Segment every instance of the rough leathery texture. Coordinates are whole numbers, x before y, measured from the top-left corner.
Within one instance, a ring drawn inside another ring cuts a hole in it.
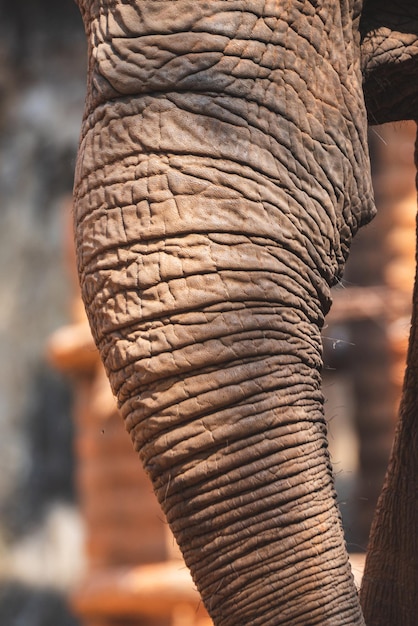
[[[362,69],[364,77],[364,90],[369,120],[370,124],[380,124],[397,120],[417,119],[418,115],[418,3],[414,0],[365,0],[361,23],[362,48]]]
[[[319,330],[329,303],[329,287],[341,273],[353,233],[373,215],[357,42],[352,19],[358,19],[359,4],[327,2],[167,1],[91,1],[82,5],[90,47],[89,91],[76,174],[76,236],[82,289],[92,328],[128,428],[215,625],[355,625],[363,622],[345,551],[328,459],[320,389],[321,344]]]

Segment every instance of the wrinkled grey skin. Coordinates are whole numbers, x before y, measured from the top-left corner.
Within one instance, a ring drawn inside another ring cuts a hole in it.
[[[337,0],[79,0],[89,43],[88,93],[75,181],[75,227],[80,278],[91,327],[127,427],[205,603],[216,626],[351,625],[365,624],[345,549],[328,454],[320,384],[321,350],[320,330],[330,305],[330,289],[342,272],[353,234],[374,215],[366,137],[367,121],[414,118],[418,83],[417,9],[414,2]],[[388,537],[379,533],[383,523],[377,520],[363,597],[367,624],[415,625],[417,588],[416,505],[410,505],[400,553],[392,522]],[[402,509],[415,486],[396,490],[399,501],[393,507],[390,476],[380,508],[384,519],[392,520],[393,508]],[[413,446],[407,446],[400,426],[396,455],[403,449],[413,472],[416,456]],[[408,441],[416,441],[416,419],[408,420]]]

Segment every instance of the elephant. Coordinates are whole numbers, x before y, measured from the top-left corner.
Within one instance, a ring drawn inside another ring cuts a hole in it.
[[[215,626],[340,625],[412,626],[418,622],[418,533],[417,310],[413,314],[409,353],[400,418],[390,464],[372,530],[361,594],[354,585],[344,540],[329,456],[321,386],[321,328],[331,304],[331,287],[340,279],[354,234],[375,215],[367,140],[367,125],[418,118],[418,5],[412,0],[78,0],[88,40],[88,87],[74,182],[74,218],[79,278],[90,325],[126,427]]]

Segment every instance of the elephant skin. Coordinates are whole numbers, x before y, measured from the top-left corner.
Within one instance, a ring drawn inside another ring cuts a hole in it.
[[[88,91],[75,179],[75,231],[81,287],[92,331],[128,430],[206,606],[216,626],[355,625],[365,624],[345,548],[328,452],[320,386],[321,353],[320,329],[331,302],[329,289],[341,275],[353,235],[375,215],[367,143],[367,115],[363,93],[368,94],[370,119],[394,118],[401,91],[385,85],[385,108],[379,109],[381,75],[392,75],[392,62],[404,68],[402,53],[379,43],[389,28],[393,40],[407,47],[407,68],[418,77],[417,21],[402,19],[402,34],[390,25],[396,3],[362,3],[356,0],[177,0],[79,0],[89,45]],[[415,625],[416,572],[407,594],[392,598],[387,579],[372,577],[364,602],[367,624],[389,625],[375,586],[382,589],[394,613],[390,624]],[[402,101],[402,117],[414,116],[407,99]]]

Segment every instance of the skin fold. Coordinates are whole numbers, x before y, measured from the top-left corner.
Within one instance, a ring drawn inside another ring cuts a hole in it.
[[[330,304],[330,288],[342,273],[353,235],[375,215],[367,147],[367,120],[414,119],[415,88],[410,81],[385,82],[384,75],[418,76],[416,10],[411,3],[401,18],[390,3],[354,1],[236,0],[79,0],[89,46],[88,90],[75,181],[75,232],[80,280],[90,324],[125,423],[208,610],[217,626],[354,625],[365,624],[347,558],[328,454],[320,381],[321,357],[320,331]],[[376,562],[364,600],[367,624],[389,624],[379,614],[378,587],[391,602],[390,585],[376,577]],[[416,572],[407,595],[400,591],[390,624],[413,625],[417,555],[415,550],[407,566]],[[416,509],[412,508],[408,524],[417,524]],[[412,538],[405,551],[417,549]],[[414,450],[407,459],[413,469]]]

